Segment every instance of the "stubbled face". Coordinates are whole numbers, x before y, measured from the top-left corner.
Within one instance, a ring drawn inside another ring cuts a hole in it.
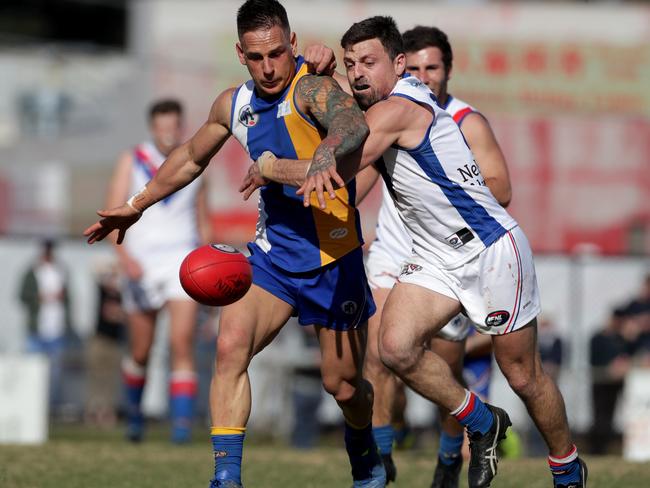
[[[288,34],[279,26],[273,26],[269,29],[260,29],[244,33],[240,38],[240,42],[236,44],[237,53],[241,64],[246,66],[260,96],[272,96],[281,93],[291,82],[295,73],[295,57],[297,50],[297,43],[295,33]]]
[[[182,140],[182,121],[180,116],[176,113],[172,112],[168,113],[155,114],[150,123],[150,131],[155,144],[162,154],[167,155],[175,148],[181,144]]]
[[[418,51],[406,53],[406,70],[421,81],[428,86],[438,99],[444,102],[447,97],[447,85],[450,75],[446,70],[443,61],[443,53],[438,47],[428,47]]]
[[[404,71],[405,59],[404,55],[400,54],[392,61],[379,39],[374,38],[346,47],[344,54],[344,63],[349,83],[354,97],[361,108],[365,110],[387,97]]]

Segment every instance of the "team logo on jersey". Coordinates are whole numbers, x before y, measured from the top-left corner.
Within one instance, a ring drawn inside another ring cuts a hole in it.
[[[358,306],[356,302],[349,300],[344,302],[343,302],[341,306],[341,310],[347,315],[351,315],[355,314],[358,308]]]
[[[234,247],[224,244],[211,244],[211,247],[217,250],[227,253],[237,253],[238,251]]]
[[[238,114],[238,119],[241,123],[247,127],[252,127],[256,125],[259,120],[259,115],[253,112],[251,105],[249,104],[243,106],[240,110]]]
[[[473,239],[474,239],[474,234],[467,228],[463,228],[458,231],[445,239],[450,246],[455,249],[462,247],[465,244]]]
[[[400,275],[410,275],[423,269],[422,266],[415,264],[411,263],[407,263],[403,265],[401,270]]]
[[[404,77],[405,82],[416,88],[422,86],[423,84],[419,79],[413,76],[409,76],[405,78]]]
[[[329,237],[332,239],[341,239],[347,236],[349,232],[347,228],[336,228],[331,231],[330,230]]]
[[[500,326],[507,322],[510,317],[510,313],[504,310],[499,310],[501,311],[496,311],[491,313],[486,317],[485,322],[486,326],[491,327],[495,327]]]
[[[291,114],[291,106],[289,100],[284,100],[286,101],[281,102],[278,106],[276,118],[281,118]]]

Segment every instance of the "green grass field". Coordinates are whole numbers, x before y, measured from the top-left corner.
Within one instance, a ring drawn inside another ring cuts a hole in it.
[[[0,488],[146,488],[207,487],[213,465],[209,441],[197,441],[187,446],[178,447],[170,445],[160,434],[140,445],[130,445],[123,441],[119,431],[104,434],[73,430],[62,433],[54,432],[53,440],[43,446],[0,446]],[[245,446],[243,475],[246,488],[316,488],[323,487],[350,488],[350,479],[346,456],[342,447],[321,448],[311,451],[296,451],[280,445],[266,444],[254,440]],[[650,488],[650,464],[626,463],[615,457],[587,457],[590,471],[589,488]],[[492,484],[492,488],[550,488],[551,480],[544,458],[501,461],[498,476]],[[435,451],[430,449],[395,453],[399,474],[395,488],[429,488]]]

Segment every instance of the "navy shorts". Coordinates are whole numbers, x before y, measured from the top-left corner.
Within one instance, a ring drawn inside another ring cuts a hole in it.
[[[251,253],[249,260],[253,270],[253,283],[291,305],[301,325],[319,325],[330,329],[343,331],[355,328],[366,321],[374,314],[376,309],[366,277],[362,249],[358,248],[327,266],[303,273],[292,273],[275,266],[261,249],[253,243],[249,243],[248,247]]]

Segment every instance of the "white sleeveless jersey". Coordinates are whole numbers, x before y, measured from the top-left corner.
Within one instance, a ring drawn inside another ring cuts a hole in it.
[[[150,262],[161,253],[182,251],[184,249],[190,250],[198,245],[199,239],[197,224],[196,205],[197,192],[200,186],[200,177],[187,186],[147,209],[143,214],[140,220],[128,230],[124,243],[127,250],[133,257],[140,261]],[[130,195],[142,189],[145,185],[155,174],[166,158],[156,147],[152,142],[145,142],[135,147],[132,153],[132,163],[130,189]]]
[[[378,215],[375,240],[371,245],[370,252],[379,251],[391,257],[394,262],[400,263],[404,261],[411,255],[412,241],[402,221],[385,184],[382,182],[382,203]],[[467,103],[448,94],[447,102],[443,107],[452,117],[455,123],[460,127],[465,117],[470,113],[477,112],[475,108]]]
[[[377,163],[388,189],[412,242],[412,249],[415,254],[430,260],[443,269],[452,269],[463,264],[471,259],[517,224],[515,220],[502,208],[485,185],[479,169],[457,125],[450,114],[438,106],[434,95],[425,85],[414,77],[408,76],[399,80],[390,96],[399,96],[430,108],[435,118],[422,141],[416,148],[408,149],[395,146],[388,149]]]

